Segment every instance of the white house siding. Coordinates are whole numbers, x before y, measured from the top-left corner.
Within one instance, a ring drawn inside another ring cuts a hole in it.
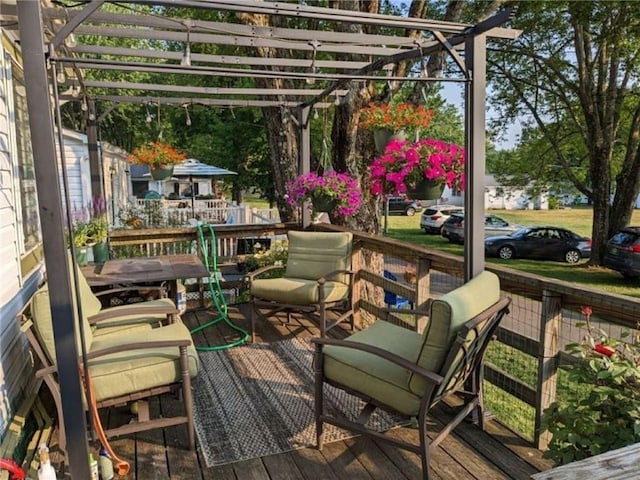
[[[30,272],[20,272],[21,247],[22,241],[21,228],[18,223],[20,213],[19,182],[17,165],[13,100],[13,89],[11,83],[11,64],[6,46],[10,46],[0,30],[0,274],[0,362],[0,439],[4,437],[7,427],[20,403],[27,394],[26,390],[33,378],[27,341],[19,329],[18,316],[42,280],[42,270],[38,267]]]
[[[86,212],[92,200],[90,168],[86,135],[76,132],[64,129],[63,134],[64,153],[69,191],[70,208],[72,212]],[[62,175],[62,170],[60,170],[60,180],[61,190],[64,196],[64,187]]]

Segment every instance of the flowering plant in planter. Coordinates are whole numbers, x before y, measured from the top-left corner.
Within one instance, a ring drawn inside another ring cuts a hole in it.
[[[158,141],[154,142],[148,142],[139,146],[127,157],[127,161],[133,164],[147,165],[151,168],[163,165],[173,165],[181,162],[187,158],[185,154],[179,152],[170,145],[163,142]]]
[[[331,212],[343,217],[355,213],[361,205],[362,199],[358,181],[345,173],[339,173],[332,170],[321,175],[311,172],[301,175],[291,182],[287,182],[287,200],[291,206],[302,206],[307,199],[313,202],[323,200],[331,203],[336,212]]]
[[[568,385],[565,381],[564,394],[543,412],[543,426],[553,435],[544,456],[563,464],[629,445],[640,441],[640,334],[638,330],[622,331],[619,339],[612,338],[605,332],[592,324],[592,307],[584,306],[581,310],[586,322],[575,324],[587,330],[581,342],[567,345],[566,351],[574,355],[578,361],[568,371]]]
[[[382,156],[375,158],[369,168],[371,181],[371,192],[375,195],[386,193],[396,195],[404,194],[422,181],[428,180],[444,184],[455,189],[464,189],[464,171],[465,151],[463,147],[432,138],[425,138],[412,143],[403,140],[395,139],[388,143]]]
[[[433,111],[422,106],[418,106],[408,103],[401,103],[394,105],[385,104],[379,105],[372,102],[360,110],[360,120],[359,125],[363,128],[369,129],[373,128],[388,129],[395,131],[405,129],[427,127],[430,123],[433,116]]]

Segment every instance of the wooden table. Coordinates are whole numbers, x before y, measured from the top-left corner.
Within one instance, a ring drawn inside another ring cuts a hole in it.
[[[637,480],[640,479],[640,442],[632,445],[574,462],[546,471],[535,474],[531,476],[531,480]]]
[[[138,257],[123,259],[109,260],[101,265],[89,265],[81,268],[88,283],[91,287],[99,287],[125,284],[131,285],[169,282],[170,298],[176,299],[177,280],[191,278],[201,279],[209,276],[209,272],[197,255],[183,254],[179,255],[169,255],[150,257]]]

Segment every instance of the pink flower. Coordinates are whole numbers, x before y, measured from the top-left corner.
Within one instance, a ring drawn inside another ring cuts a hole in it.
[[[465,185],[464,172],[465,151],[462,147],[432,138],[424,138],[412,144],[404,140],[395,139],[388,143],[384,153],[373,161],[369,168],[372,187],[370,192],[375,195],[383,193],[392,194],[401,194],[406,192],[409,187],[413,187],[418,183],[425,179],[440,181],[452,188],[463,190]]]

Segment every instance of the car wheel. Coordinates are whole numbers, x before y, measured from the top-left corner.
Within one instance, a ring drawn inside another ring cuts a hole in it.
[[[574,249],[573,249],[566,252],[564,257],[566,262],[571,264],[575,264],[581,260],[581,255],[579,251]]]
[[[413,216],[415,213],[416,212],[414,208],[412,207],[408,207],[405,212],[407,216]]]
[[[504,260],[509,260],[513,258],[514,256],[514,249],[510,246],[502,246],[498,251],[498,257]]]

